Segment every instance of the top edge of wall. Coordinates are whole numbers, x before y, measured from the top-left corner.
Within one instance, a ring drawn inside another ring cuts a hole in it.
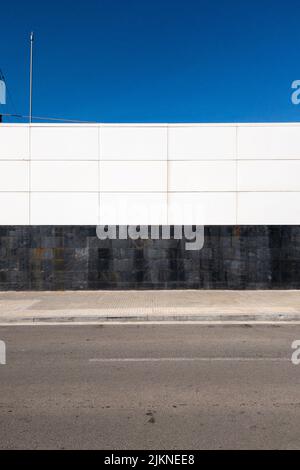
[[[300,122],[265,122],[233,123],[216,123],[212,122],[202,123],[47,123],[11,123],[1,122],[0,127],[274,127],[291,126],[300,127]]]

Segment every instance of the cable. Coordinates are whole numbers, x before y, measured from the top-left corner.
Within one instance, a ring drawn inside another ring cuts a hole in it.
[[[8,113],[0,113],[3,116],[15,118],[20,119],[29,119],[30,116],[26,115],[17,114],[15,104],[7,84],[2,70],[0,67],[0,80],[4,81],[6,85],[7,94],[10,102],[14,111],[14,114]],[[38,120],[63,122],[76,123],[96,124],[96,122],[88,121],[77,120],[61,118],[44,117],[36,116],[32,116],[32,118]]]
[[[94,124],[98,124],[97,123],[96,121],[86,121],[78,120],[63,118],[46,117],[36,116],[32,116],[33,119],[49,121],[55,121],[64,122],[77,123]],[[14,114],[6,113],[2,113],[1,112],[2,116],[18,118],[19,119],[29,119],[29,115]]]

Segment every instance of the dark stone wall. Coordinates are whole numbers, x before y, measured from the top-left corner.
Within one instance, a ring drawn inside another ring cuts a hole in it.
[[[204,248],[200,251],[185,251],[185,240],[109,240],[101,241],[97,238],[95,226],[0,226],[0,290],[55,290],[104,289],[287,289],[300,289],[300,226],[206,226]]]

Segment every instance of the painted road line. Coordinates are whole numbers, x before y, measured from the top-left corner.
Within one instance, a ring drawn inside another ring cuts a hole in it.
[[[103,363],[130,362],[134,363],[143,362],[259,362],[291,362],[291,358],[281,357],[217,357],[163,357],[159,358],[93,358],[89,359],[89,362],[94,363]]]

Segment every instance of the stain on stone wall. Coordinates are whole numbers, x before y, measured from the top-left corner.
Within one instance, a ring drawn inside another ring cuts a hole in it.
[[[0,290],[69,290],[124,289],[300,289],[300,226],[210,226],[205,228],[205,239],[204,248],[200,251],[185,251],[185,240],[98,240],[95,226],[0,226]]]

